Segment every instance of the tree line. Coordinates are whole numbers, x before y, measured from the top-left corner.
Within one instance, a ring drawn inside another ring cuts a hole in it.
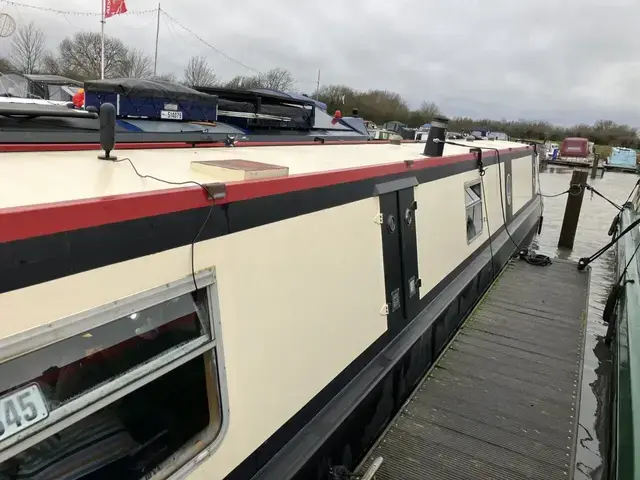
[[[482,127],[492,131],[503,132],[514,138],[538,140],[560,141],[568,137],[585,137],[599,145],[621,146],[631,148],[640,148],[640,142],[636,129],[628,125],[618,124],[610,120],[600,120],[591,125],[581,124],[569,127],[558,126],[545,121],[478,119],[459,117],[450,118],[449,131],[468,132],[475,128]],[[416,127],[431,122],[433,118],[444,114],[435,103],[425,101],[416,109],[410,109],[408,102],[397,93],[379,90],[359,91],[343,85],[327,85],[320,88],[319,99],[327,104],[329,113],[339,109],[343,114],[350,113],[357,107],[359,115],[378,124],[393,120],[404,123],[411,127]]]
[[[100,78],[101,73],[101,35],[94,32],[79,32],[62,40],[55,51],[46,50],[45,33],[32,22],[21,26],[13,37],[11,53],[7,58],[0,58],[0,72],[40,73],[55,74],[79,80]],[[260,74],[234,77],[229,80],[221,79],[204,57],[198,56],[191,57],[180,74],[171,73],[154,76],[153,58],[141,50],[127,46],[121,39],[105,36],[105,78],[154,78],[174,82],[179,82],[189,86],[217,86],[233,88],[264,88],[282,91],[293,91],[296,83],[292,74],[285,69],[275,68]],[[469,131],[476,127],[503,132],[514,138],[558,141],[571,136],[587,137],[596,144],[640,148],[640,142],[635,128],[608,120],[600,120],[591,125],[583,124],[567,127],[557,126],[545,121],[477,119],[466,117],[452,117],[449,130],[458,132]],[[339,109],[347,116],[356,108],[359,116],[379,124],[394,120],[415,127],[431,122],[433,118],[444,113],[434,102],[424,101],[417,109],[412,109],[400,94],[384,90],[360,91],[344,85],[324,85],[317,91],[307,93],[325,103],[330,114]]]

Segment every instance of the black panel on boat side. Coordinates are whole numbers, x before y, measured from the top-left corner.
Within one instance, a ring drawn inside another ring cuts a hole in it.
[[[420,282],[418,275],[418,268],[417,245],[415,215],[414,188],[407,188],[398,191],[398,203],[400,218],[400,225],[402,272],[402,276],[404,291],[405,318],[407,322],[414,318],[419,312],[420,308],[420,296],[419,292]]]
[[[382,217],[382,223],[381,227],[385,284],[386,300],[388,311],[387,319],[389,332],[394,335],[401,330],[405,323],[404,319],[405,315],[403,307],[404,301],[400,229],[399,222],[398,195],[395,191],[379,196],[380,210]]]
[[[382,223],[381,227],[386,299],[388,310],[388,328],[392,336],[400,332],[419,311],[420,305],[419,285],[417,257],[417,244],[415,226],[414,188],[410,187],[380,195],[380,211],[382,215]]]

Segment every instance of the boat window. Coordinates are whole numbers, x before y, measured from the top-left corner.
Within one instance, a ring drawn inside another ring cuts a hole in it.
[[[483,227],[483,221],[482,217],[483,213],[482,208],[482,190],[480,180],[473,183],[465,185],[465,205],[466,215],[467,241],[470,242],[477,238],[482,233]]]
[[[169,472],[181,467],[204,448],[210,446],[221,430],[226,402],[218,372],[220,353],[217,341],[217,301],[212,283],[195,291],[191,277],[176,285],[146,294],[146,298],[128,299],[113,306],[85,316],[84,321],[93,325],[61,340],[0,363],[0,480],[53,478],[60,479],[101,478],[137,479],[153,471]]]
[[[60,85],[55,85],[51,84],[47,85],[48,93],[48,99],[56,101],[65,101],[67,102],[72,101],[73,95],[77,92],[79,88],[74,86]]]

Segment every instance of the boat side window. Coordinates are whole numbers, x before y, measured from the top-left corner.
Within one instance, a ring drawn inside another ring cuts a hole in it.
[[[465,195],[466,225],[467,233],[467,242],[469,243],[477,238],[481,234],[483,229],[482,192],[481,182],[479,180],[471,183],[467,183],[464,187]]]
[[[188,468],[191,461],[206,448],[210,451],[218,444],[226,417],[226,387],[222,376],[217,295],[213,270],[197,277],[198,291],[191,277],[57,323],[34,337],[21,338],[20,353],[0,362],[0,480],[52,478],[61,479],[101,478],[136,479],[152,474],[164,479],[180,468]]]

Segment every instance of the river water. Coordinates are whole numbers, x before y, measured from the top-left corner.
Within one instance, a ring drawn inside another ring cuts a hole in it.
[[[575,480],[604,479],[609,427],[609,412],[607,404],[612,363],[609,348],[604,342],[607,326],[602,320],[602,313],[608,292],[614,278],[615,254],[613,248],[592,263],[588,319],[579,416],[578,446],[576,454]],[[534,239],[533,246],[538,252],[554,257],[574,260],[591,255],[611,240],[607,233],[617,210],[603,199],[587,191],[584,198],[573,250],[559,249],[557,244],[567,199],[566,195],[553,198],[544,198],[544,219],[542,233]],[[588,183],[608,198],[619,204],[623,203],[638,179],[635,174],[606,172],[602,178],[589,179]],[[540,173],[540,184],[543,195],[553,195],[568,189],[572,172],[570,168],[554,167]]]

